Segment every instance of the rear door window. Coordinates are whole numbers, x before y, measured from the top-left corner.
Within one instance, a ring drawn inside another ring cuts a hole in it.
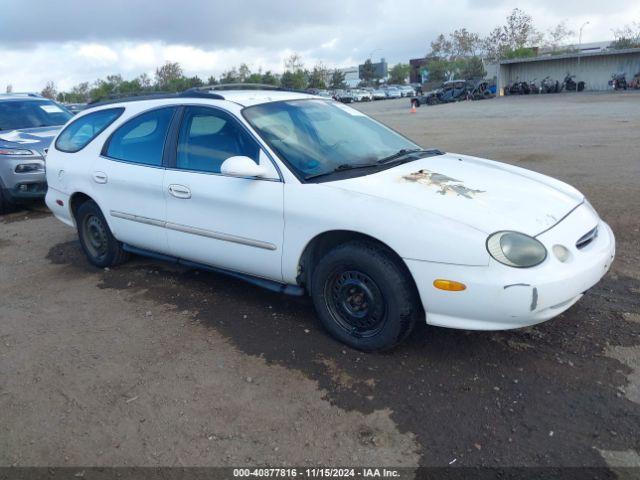
[[[137,116],[120,126],[111,136],[104,150],[106,156],[113,159],[134,163],[153,166],[161,166],[167,134],[176,107],[167,107],[152,110]]]
[[[57,150],[68,153],[74,153],[79,151],[87,145],[121,115],[125,108],[113,108],[98,111],[86,114],[78,118],[65,128],[58,137],[55,144]]]

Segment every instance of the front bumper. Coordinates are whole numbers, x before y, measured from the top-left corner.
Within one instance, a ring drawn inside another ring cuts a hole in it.
[[[22,156],[18,157],[4,157],[0,159],[0,187],[7,198],[12,201],[43,199],[47,189],[46,176],[44,169],[44,161],[41,157]],[[16,173],[16,167],[25,164],[35,164],[43,168],[39,171],[22,173]]]
[[[493,260],[486,266],[466,266],[442,264],[412,260],[405,260],[416,282],[424,307],[428,324],[446,327],[475,330],[504,330],[533,325],[555,317],[575,304],[588,289],[592,287],[606,274],[615,256],[615,239],[610,227],[604,222],[586,205],[582,205],[555,227],[537,237],[548,250],[548,258],[538,267],[520,269],[508,267]],[[433,285],[434,279],[445,279],[459,281],[466,285],[466,290],[458,292],[438,290]],[[578,249],[574,242],[596,225],[598,226],[598,236],[584,248]],[[569,249],[570,257],[564,264],[552,254],[552,245],[562,245]]]

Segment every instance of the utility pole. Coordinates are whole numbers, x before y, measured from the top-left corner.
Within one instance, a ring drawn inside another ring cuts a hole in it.
[[[586,25],[590,24],[590,21],[586,21],[580,28],[579,33],[578,55],[578,65],[580,65],[580,61],[581,57],[580,58],[581,52],[582,34],[583,30]]]

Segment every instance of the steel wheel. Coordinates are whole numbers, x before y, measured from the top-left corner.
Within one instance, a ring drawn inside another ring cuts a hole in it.
[[[91,255],[97,260],[101,260],[108,254],[109,238],[106,227],[102,219],[95,215],[89,215],[84,218],[82,227],[85,246]]]
[[[354,270],[339,270],[329,277],[325,285],[325,300],[329,311],[335,322],[350,335],[361,337],[370,337],[378,334],[383,327],[387,316],[387,305],[379,287],[367,274]]]

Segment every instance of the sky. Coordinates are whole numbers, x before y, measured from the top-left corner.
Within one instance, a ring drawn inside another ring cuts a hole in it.
[[[512,9],[518,7],[532,15],[537,28],[543,32],[563,21],[577,34],[569,41],[577,43],[580,26],[589,21],[583,30],[582,42],[606,41],[613,38],[612,31],[634,21],[640,22],[640,0],[621,0],[611,3],[601,0],[540,0],[521,2],[496,0],[478,1],[454,0],[327,0],[319,1],[297,0],[107,0],[102,2],[83,0],[0,0],[0,92],[4,92],[7,84],[11,84],[14,91],[40,91],[48,81],[53,81],[60,91],[84,81],[92,82],[109,74],[120,74],[127,80],[145,72],[152,77],[156,67],[167,61],[179,61],[187,75],[218,76],[232,67],[246,62],[252,70],[282,72],[284,59],[294,52],[301,54],[305,66],[310,67],[319,62],[330,68],[354,66],[371,57],[375,60],[384,57],[390,65],[424,56],[436,35],[464,27],[483,35],[502,23]]]

